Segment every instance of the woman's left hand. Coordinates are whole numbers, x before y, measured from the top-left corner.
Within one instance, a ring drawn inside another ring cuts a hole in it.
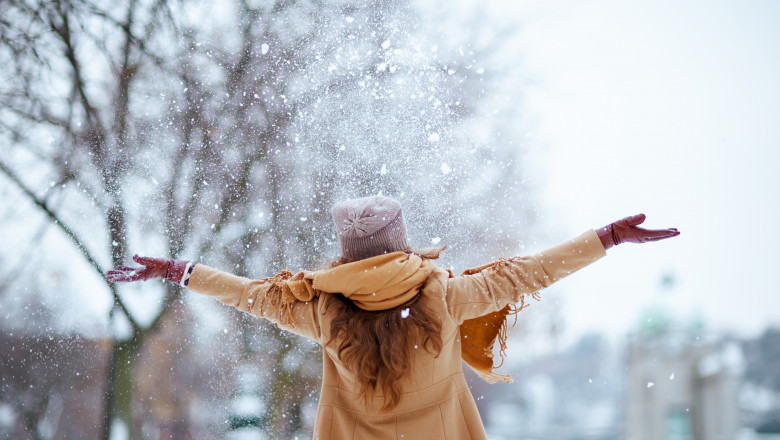
[[[676,228],[653,230],[641,228],[637,226],[644,222],[646,217],[644,214],[639,214],[616,221],[596,231],[605,249],[623,243],[642,243],[661,240],[673,237],[680,234]]]

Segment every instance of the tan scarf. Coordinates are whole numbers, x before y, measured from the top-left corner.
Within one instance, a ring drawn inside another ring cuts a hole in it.
[[[273,277],[264,279],[271,283],[265,297],[274,305],[281,301],[279,321],[292,325],[292,307],[295,301],[309,301],[323,293],[341,293],[362,309],[370,311],[388,310],[403,304],[415,297],[435,268],[433,263],[416,255],[403,252],[394,252],[373,257],[315,272],[300,272],[294,275],[286,270]],[[500,374],[493,371],[503,363],[507,334],[507,318],[526,306],[522,301],[519,306],[508,305],[502,310],[463,322],[460,326],[462,350],[461,357],[486,381],[492,383],[499,381],[512,382],[511,375]],[[505,260],[465,271],[464,276],[505,264]],[[497,339],[500,345],[501,363],[495,366],[493,351]]]

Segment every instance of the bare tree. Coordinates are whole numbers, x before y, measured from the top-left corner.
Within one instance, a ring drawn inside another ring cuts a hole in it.
[[[5,145],[0,156],[0,171],[71,243],[89,267],[102,278],[106,268],[126,263],[133,249],[148,248],[173,258],[198,259],[245,276],[265,276],[286,268],[313,267],[339,251],[330,224],[329,208],[336,198],[382,192],[407,200],[412,239],[420,245],[450,243],[461,262],[475,263],[466,246],[487,255],[514,250],[527,216],[511,206],[523,195],[513,155],[491,144],[473,142],[461,128],[485,96],[484,78],[476,65],[478,49],[442,54],[417,34],[414,8],[402,1],[384,0],[225,2],[215,5],[197,1],[133,0],[118,2],[95,0],[46,1],[8,0],[0,4],[0,76],[0,138]],[[310,345],[263,322],[241,320],[246,362],[268,366],[265,393],[268,409],[261,425],[271,437],[288,437],[301,429],[301,408],[316,398],[318,354]],[[103,290],[114,302],[110,318],[112,343],[103,392],[102,438],[108,438],[115,418],[133,430],[133,367],[149,335],[159,331],[182,298],[180,289],[166,284],[151,319],[143,321],[116,286],[106,283]]]

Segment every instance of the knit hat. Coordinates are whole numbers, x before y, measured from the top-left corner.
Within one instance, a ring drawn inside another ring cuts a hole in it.
[[[402,216],[400,203],[394,199],[382,196],[372,196],[348,200],[335,204],[332,209],[332,214],[339,238],[343,257],[348,260],[358,260],[386,253],[400,251],[406,251],[410,249],[407,243],[405,223]]]

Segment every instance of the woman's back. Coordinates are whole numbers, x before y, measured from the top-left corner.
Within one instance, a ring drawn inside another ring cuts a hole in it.
[[[323,382],[315,431],[320,438],[344,439],[381,438],[426,439],[475,439],[484,438],[484,432],[476,407],[466,384],[462,369],[461,347],[458,326],[448,312],[445,300],[445,288],[449,275],[448,271],[437,268],[423,286],[420,297],[409,308],[410,315],[421,306],[432,312],[441,323],[442,348],[438,353],[434,353],[420,345],[410,347],[412,356],[410,369],[401,381],[402,394],[399,405],[385,412],[381,411],[384,401],[384,395],[378,392],[367,406],[363,399],[357,398],[358,390],[355,373],[343,365],[338,354],[338,342],[325,345],[323,356]],[[338,312],[326,303],[340,300],[335,298],[320,298],[322,338],[325,342],[331,339],[330,329],[332,320],[338,317]]]

